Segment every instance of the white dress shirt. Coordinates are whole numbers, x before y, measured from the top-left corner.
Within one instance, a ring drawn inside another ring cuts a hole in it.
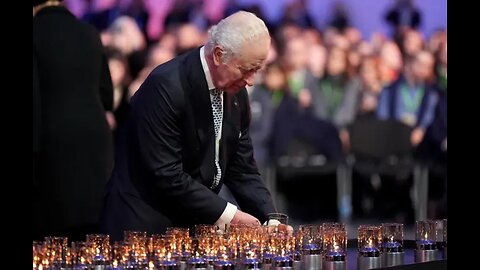
[[[227,206],[220,217],[215,223],[221,229],[225,229],[225,225],[230,223],[234,216],[237,210],[237,207],[229,202],[227,202]],[[215,88],[205,56],[204,47],[200,48],[200,58],[202,66],[206,79],[209,91]],[[219,132],[218,136],[215,139],[215,160],[219,162],[219,148],[222,132]],[[222,104],[222,109],[224,102],[223,96],[221,96]],[[223,118],[220,126],[220,130],[222,130],[223,122]],[[210,98],[212,102],[213,97],[210,93]],[[213,114],[212,117],[213,119]]]

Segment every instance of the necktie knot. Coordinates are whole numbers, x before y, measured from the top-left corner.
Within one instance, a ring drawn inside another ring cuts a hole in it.
[[[212,95],[216,96],[220,96],[223,92],[222,90],[216,88],[211,90],[210,90]]]

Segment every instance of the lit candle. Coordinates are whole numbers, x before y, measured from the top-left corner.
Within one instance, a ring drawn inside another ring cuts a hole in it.
[[[417,248],[421,250],[434,250],[435,248],[435,242],[431,239],[429,239],[428,234],[428,232],[425,232],[424,237],[425,238],[417,240]]]
[[[365,245],[361,248],[360,253],[364,256],[371,257],[375,257],[379,256],[380,251],[379,251],[378,247],[373,244],[373,242],[372,238],[369,237],[369,238],[366,245]]]
[[[399,242],[394,240],[393,236],[390,236],[389,241],[385,242],[383,246],[384,246],[385,250],[385,252],[401,252],[403,251],[403,247],[402,246]]]
[[[344,261],[345,259],[345,255],[344,250],[340,247],[336,241],[334,241],[333,246],[333,248],[330,248],[325,255],[325,259],[329,261]]]

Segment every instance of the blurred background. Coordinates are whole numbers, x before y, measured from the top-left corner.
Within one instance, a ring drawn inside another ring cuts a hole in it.
[[[65,4],[78,18],[95,26],[99,31],[108,56],[110,70],[115,91],[113,131],[120,129],[128,115],[130,98],[153,68],[184,52],[203,44],[209,26],[237,10],[248,10],[263,18],[271,32],[272,44],[266,66],[258,73],[255,85],[248,89],[251,102],[251,134],[257,164],[275,200],[278,210],[288,214],[292,225],[340,220],[352,225],[370,222],[400,222],[413,226],[415,220],[447,218],[446,204],[447,124],[447,18],[446,0],[225,0],[65,0]]]

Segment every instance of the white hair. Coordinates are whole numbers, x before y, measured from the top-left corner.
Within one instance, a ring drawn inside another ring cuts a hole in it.
[[[246,11],[239,11],[223,19],[217,24],[211,27],[208,32],[208,40],[205,46],[206,53],[212,53],[215,46],[221,46],[224,52],[224,56],[222,62],[226,63],[232,59],[232,57],[238,55],[244,43],[255,40],[258,37],[270,34],[264,22],[254,14]]]

